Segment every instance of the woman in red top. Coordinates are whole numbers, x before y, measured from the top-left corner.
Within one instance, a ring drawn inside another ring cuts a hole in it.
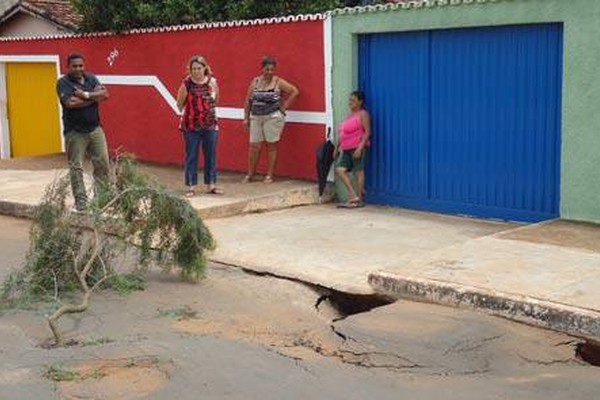
[[[349,103],[350,113],[340,126],[339,131],[339,149],[341,149],[341,156],[336,171],[347,189],[348,195],[348,202],[340,204],[340,207],[347,208],[355,208],[363,206],[362,199],[364,195],[365,178],[364,165],[366,149],[369,145],[369,141],[371,134],[370,114],[364,108],[364,94],[359,91],[353,91],[349,98]],[[354,190],[351,179],[349,175],[350,171],[354,173],[356,178],[358,187],[356,191]],[[335,151],[337,157],[338,150]]]
[[[179,128],[184,132],[185,148],[185,183],[188,188],[186,197],[195,197],[198,177],[198,156],[199,146],[202,145],[204,160],[204,183],[206,187],[206,193],[213,194],[223,194],[223,190],[216,186],[217,179],[216,158],[217,141],[218,137],[216,113],[215,109],[219,94],[216,80],[212,75],[209,67],[204,58],[200,56],[194,56],[189,63],[189,75],[181,85],[178,92],[177,103],[178,109],[183,112]]]

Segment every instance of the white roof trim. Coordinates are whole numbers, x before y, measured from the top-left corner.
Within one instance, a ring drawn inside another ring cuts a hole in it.
[[[268,25],[293,22],[323,20],[330,16],[343,15],[378,12],[396,10],[401,10],[453,6],[496,3],[504,0],[414,0],[404,3],[394,3],[357,7],[349,7],[337,9],[317,14],[306,14],[249,20],[224,21],[148,28],[140,28],[118,33],[112,32],[98,32],[79,34],[66,33],[41,36],[19,37],[12,37],[0,38],[0,42],[9,41],[45,40],[69,38],[87,38],[137,34],[171,32],[182,31],[227,28],[262,25]]]

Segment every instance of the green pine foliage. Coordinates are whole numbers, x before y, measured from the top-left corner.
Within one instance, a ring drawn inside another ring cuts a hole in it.
[[[215,241],[194,208],[188,202],[141,171],[132,156],[120,156],[113,165],[114,184],[109,187],[101,188],[88,206],[86,213],[72,213],[67,204],[67,197],[70,191],[69,176],[61,177],[47,187],[43,199],[36,209],[33,225],[30,232],[30,246],[24,266],[7,277],[0,288],[0,301],[5,305],[24,305],[39,301],[58,300],[82,290],[80,274],[89,260],[93,259],[92,267],[85,278],[90,288],[102,280],[101,288],[112,287],[121,294],[144,288],[138,276],[116,274],[114,266],[127,255],[136,254],[140,269],[155,265],[166,270],[177,269],[182,277],[194,280],[202,277],[206,263],[206,252],[215,248]]]
[[[202,276],[206,262],[205,251],[214,249],[215,242],[210,232],[191,205],[177,194],[168,190],[159,183],[140,171],[135,161],[130,157],[121,157],[116,170],[116,181],[113,193],[106,198],[98,197],[97,209],[105,208],[108,199],[119,198],[109,209],[113,215],[119,216],[119,229],[125,232],[124,237],[137,239],[139,247],[140,263],[145,266],[151,261],[166,267],[176,264],[180,269],[183,277],[195,279]]]

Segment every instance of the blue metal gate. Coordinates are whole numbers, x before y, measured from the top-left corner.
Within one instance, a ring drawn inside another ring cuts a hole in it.
[[[516,26],[443,30],[365,35],[360,37],[359,83],[366,96],[367,107],[372,114],[373,138],[367,168],[367,201],[444,212],[521,221],[537,221],[555,217],[559,215],[561,96],[562,74],[562,24],[544,24]]]

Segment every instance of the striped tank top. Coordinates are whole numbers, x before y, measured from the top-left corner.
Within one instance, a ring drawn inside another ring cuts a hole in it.
[[[259,89],[259,82],[262,78],[256,78],[254,88],[251,99],[251,115],[262,116],[269,115],[279,110],[280,110],[281,98],[281,92],[278,85],[278,79],[276,80],[273,88],[269,89]]]

